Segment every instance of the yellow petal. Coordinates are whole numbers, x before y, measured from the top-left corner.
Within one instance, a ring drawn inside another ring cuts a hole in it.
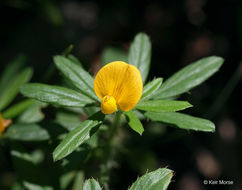
[[[12,120],[10,119],[4,120],[2,117],[1,112],[0,114],[0,134],[2,134],[5,130],[12,122]]]
[[[105,96],[102,100],[101,107],[101,111],[105,114],[110,114],[114,113],[117,109],[116,99],[115,101],[114,97],[110,96],[106,95],[108,96]]]
[[[109,96],[114,98],[118,106],[121,110],[126,111],[131,110],[138,102],[142,94],[143,86],[141,75],[138,69],[134,66],[121,61],[116,61],[108,64],[101,68],[97,74],[94,81],[94,89],[97,96],[102,100],[105,96]]]
[[[5,128],[4,121],[0,112],[0,134],[4,132]]]

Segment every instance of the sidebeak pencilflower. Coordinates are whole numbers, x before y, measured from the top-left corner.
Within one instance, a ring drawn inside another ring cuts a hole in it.
[[[95,78],[94,83],[94,89],[96,94],[101,100],[101,111],[105,114],[111,114],[115,112],[118,108],[124,111],[128,111],[135,107],[139,100],[142,94],[143,89],[143,85],[141,75],[139,70],[134,66],[121,61],[115,61],[106,65],[100,69]]]
[[[6,120],[3,119],[1,113],[0,114],[0,134],[2,134],[5,130],[11,123],[12,121],[10,119]]]

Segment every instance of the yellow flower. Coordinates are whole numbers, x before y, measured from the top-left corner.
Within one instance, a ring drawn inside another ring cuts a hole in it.
[[[141,75],[139,70],[134,66],[121,61],[116,61],[108,64],[101,68],[97,74],[94,81],[94,89],[96,94],[101,100],[101,111],[105,114],[111,114],[115,112],[118,108],[124,111],[128,111],[135,107],[139,100],[142,94],[143,89],[143,85]]]
[[[5,130],[11,123],[12,121],[10,119],[6,120],[3,119],[1,113],[0,114],[0,134],[2,134]]]

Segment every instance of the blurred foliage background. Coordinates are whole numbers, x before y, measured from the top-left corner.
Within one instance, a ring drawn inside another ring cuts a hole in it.
[[[125,148],[126,152],[120,155],[113,171],[111,180],[113,189],[125,189],[141,174],[147,171],[166,166],[175,171],[175,175],[169,188],[181,190],[230,189],[237,190],[242,189],[242,154],[241,150],[242,142],[241,117],[241,83],[242,67],[240,62],[242,53],[242,1],[237,0],[219,0],[210,1],[206,0],[158,1],[130,1],[126,0],[118,1],[94,1],[88,0],[84,1],[18,0],[0,0],[0,20],[1,24],[0,37],[0,71],[4,69],[11,60],[21,53],[25,55],[27,60],[27,65],[32,66],[34,70],[32,81],[53,84],[60,83],[60,77],[53,64],[52,56],[60,53],[72,43],[74,47],[73,54],[80,59],[84,66],[94,75],[101,66],[101,59],[103,51],[108,47],[124,53],[128,50],[129,45],[135,34],[141,31],[145,32],[150,36],[152,43],[152,55],[150,80],[157,76],[166,78],[184,66],[202,57],[210,55],[217,55],[225,58],[225,63],[216,75],[190,93],[182,96],[196,106],[188,111],[192,115],[204,117],[216,123],[216,133],[189,132],[173,128],[167,128],[160,124],[150,123],[144,124],[146,130],[142,137],[127,129]],[[0,147],[0,189],[9,189],[16,179],[28,171],[20,171],[14,166],[9,146],[5,145]],[[58,175],[59,167],[51,162],[43,164],[40,176],[54,180]],[[203,186],[203,179],[212,179],[234,180],[234,185],[226,186]],[[48,147],[48,141],[41,144],[35,143],[22,144],[29,150],[33,150],[35,146]],[[47,110],[45,114],[46,118],[53,118],[51,110]],[[45,172],[46,167],[51,167],[53,173]],[[48,155],[51,161],[51,151]]]

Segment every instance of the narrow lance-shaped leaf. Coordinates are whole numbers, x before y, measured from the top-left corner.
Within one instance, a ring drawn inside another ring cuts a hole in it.
[[[222,64],[224,60],[220,57],[215,56],[211,56],[199,60],[187,66],[176,73],[164,82],[160,89],[157,91],[153,97],[155,99],[164,99],[173,97],[181,94],[188,91],[194,87],[202,83],[216,72],[218,71]]]
[[[78,58],[71,54],[70,54],[66,57],[74,63],[83,68],[81,63]]]
[[[145,116],[154,121],[158,121],[164,123],[168,124],[166,125],[176,126],[183,129],[189,129],[198,131],[213,132],[215,131],[215,125],[211,121],[204,119],[196,117],[191,116],[186,114],[173,112],[174,113],[160,113],[148,112],[144,114],[146,115]]]
[[[0,110],[4,109],[7,105],[8,106],[18,93],[19,89],[20,86],[25,83],[29,81],[32,75],[32,70],[31,68],[27,68],[22,71],[15,77],[11,80],[9,82],[7,86],[2,90],[1,88],[0,101]]]
[[[44,157],[44,154],[42,150],[38,150],[38,149],[36,150],[31,153],[26,152],[22,150],[21,151],[19,150],[11,150],[11,155],[25,161],[30,162],[34,164],[37,164],[43,161]]]
[[[95,179],[89,179],[85,181],[83,186],[83,190],[101,190],[102,189],[99,184]]]
[[[27,141],[39,141],[48,140],[50,137],[47,131],[47,130],[36,124],[29,124],[25,123],[27,124],[14,124],[10,126],[4,134],[5,137],[16,140]]]
[[[128,117],[129,121],[128,123],[131,128],[135,131],[141,135],[142,135],[142,134],[144,130],[142,123],[140,121],[134,113],[130,110],[130,111],[125,112],[126,116]]]
[[[24,100],[16,104],[15,104],[3,112],[3,117],[6,118],[13,118],[25,111],[28,107],[32,105],[36,100],[30,99],[26,99],[28,100]]]
[[[93,103],[94,101],[88,97],[73,90],[67,88],[56,86],[43,84],[37,83],[31,83],[21,86],[20,91],[23,95],[32,98],[45,102],[57,105],[75,107],[82,107],[87,104]]]
[[[54,189],[50,186],[45,186],[37,184],[29,183],[31,182],[24,181],[23,183],[25,188],[28,190],[52,190]]]
[[[60,111],[56,113],[56,123],[60,124],[63,127],[69,131],[71,131],[76,128],[76,127],[80,125],[80,112],[82,111],[80,111],[77,113],[68,112],[64,111]]]
[[[63,190],[68,189],[72,183],[74,179],[75,175],[75,172],[74,171],[70,171],[65,173],[59,177],[60,181],[60,189]],[[74,188],[71,189],[74,190]]]
[[[151,51],[151,43],[148,36],[147,35],[143,33],[140,33],[136,35],[134,40],[130,48],[128,58],[128,63],[134,65],[140,70],[143,82],[145,82],[146,79],[148,75],[150,67]]]
[[[37,101],[35,100],[32,104],[32,105],[27,108],[18,118],[17,121],[21,123],[32,123],[39,122],[44,118],[44,114],[43,114],[41,109],[47,106],[47,104],[42,102]]]
[[[55,56],[54,59],[54,61],[57,67],[70,82],[82,92],[82,93],[91,98],[94,100],[98,100],[97,96],[95,94],[93,89],[93,85],[94,81],[92,76],[80,66],[78,64],[74,63],[69,59],[63,56]]]
[[[79,171],[76,175],[73,186],[73,190],[83,190],[83,187],[82,189],[84,182],[84,172],[83,171]]]
[[[87,120],[82,123],[67,135],[64,139],[56,148],[53,153],[54,162],[61,159],[73,152],[75,149],[87,140],[95,133],[97,129],[101,124],[104,118],[104,116],[100,111],[92,116]]]
[[[136,105],[136,109],[143,110],[143,111],[160,112],[173,112],[181,110],[188,108],[192,106],[189,102],[185,101],[181,101],[167,100],[151,100],[153,101],[148,101],[140,102]]]
[[[141,99],[141,101],[151,98],[152,98],[152,96],[160,87],[162,83],[163,79],[164,78],[157,78],[153,80],[148,83],[144,86],[143,93]]]
[[[130,190],[166,190],[171,181],[171,179],[173,175],[173,171],[169,169],[165,168],[160,168],[152,172],[150,172],[137,179],[132,185],[129,189]]]

